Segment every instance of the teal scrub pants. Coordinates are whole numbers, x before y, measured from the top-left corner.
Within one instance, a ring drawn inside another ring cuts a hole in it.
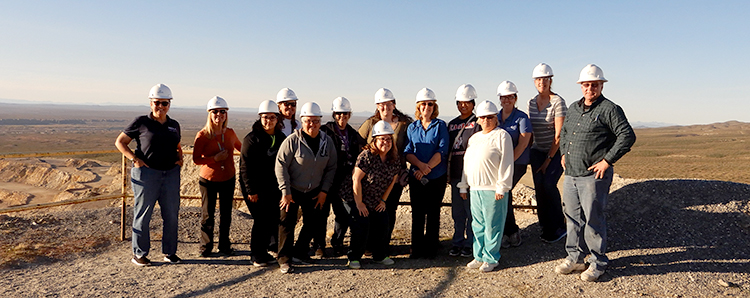
[[[499,263],[501,242],[508,208],[507,200],[510,194],[506,192],[502,200],[495,200],[495,191],[489,190],[470,190],[472,222],[471,225],[474,233],[473,250],[474,258],[479,261],[492,264]]]

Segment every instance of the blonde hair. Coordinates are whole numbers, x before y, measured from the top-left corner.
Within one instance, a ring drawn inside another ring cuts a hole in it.
[[[209,110],[207,117],[207,121],[202,131],[204,131],[208,139],[213,139],[214,135],[215,136],[217,131],[221,131],[225,128],[227,127],[228,119],[228,110],[226,115],[226,117],[222,124],[220,128],[215,128],[212,121],[211,120],[211,113]]]
[[[433,120],[437,118],[439,114],[439,107],[437,103],[438,102],[434,102],[433,112],[431,116],[430,115],[430,120]],[[417,102],[416,107],[415,116],[417,120],[421,120],[421,113],[419,110],[419,106],[421,102]]]

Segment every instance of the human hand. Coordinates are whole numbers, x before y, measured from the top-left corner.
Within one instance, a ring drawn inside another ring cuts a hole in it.
[[[468,198],[468,194],[466,193],[460,193],[460,197],[464,200],[467,200]]]
[[[256,203],[258,200],[258,195],[256,194],[252,195],[248,195],[248,200],[251,202]]]
[[[566,170],[565,163],[565,155],[562,155],[561,158],[561,163],[563,170]]]
[[[314,208],[321,209],[322,211],[323,206],[324,206],[327,195],[326,193],[321,191],[315,198],[312,199],[317,199],[317,201],[314,207]]]
[[[551,161],[551,159],[547,158],[536,172],[542,172],[540,173],[544,174],[546,173],[546,169],[549,165]]]
[[[370,214],[369,213],[366,206],[363,202],[357,202],[356,205],[360,215],[364,217],[366,217]]]
[[[501,194],[495,193],[495,198],[496,202],[498,200],[502,200],[504,198],[504,194]]]
[[[599,162],[588,168],[588,170],[593,170],[595,174],[595,179],[599,179],[603,178],[605,171],[610,167],[609,163],[605,160],[604,159]]]
[[[280,209],[288,212],[289,207],[291,203],[295,203],[292,198],[292,195],[290,194],[286,195],[284,195],[280,201],[279,206],[280,204]]]
[[[386,210],[386,204],[385,202],[381,200],[379,204],[376,206],[375,210],[379,212],[382,212]]]
[[[214,155],[213,159],[218,162],[218,161],[222,161],[226,159],[227,159],[228,155],[228,151],[227,150],[223,150],[221,151],[215,155]]]

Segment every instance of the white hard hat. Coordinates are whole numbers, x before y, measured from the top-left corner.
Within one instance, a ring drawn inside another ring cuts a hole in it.
[[[294,91],[288,88],[282,88],[277,94],[277,103],[280,103],[286,101],[298,100],[298,99]]]
[[[516,85],[513,82],[509,81],[504,81],[499,84],[497,91],[497,96],[503,96],[517,94],[518,92]]]
[[[550,77],[554,76],[552,69],[550,66],[544,63],[541,63],[534,67],[532,74],[532,78],[536,79],[537,78]]]
[[[332,111],[335,112],[350,112],[352,111],[350,101],[344,97],[338,97],[333,100],[332,107]]]
[[[261,103],[258,109],[258,114],[269,113],[279,113],[278,105],[272,100],[266,100],[262,102]]]
[[[394,101],[395,99],[393,93],[388,89],[384,88],[380,88],[375,94],[374,96],[375,104],[381,103],[389,101]]]
[[[317,103],[313,102],[308,102],[301,106],[300,116],[302,117],[309,116],[317,116],[321,117],[322,115],[321,109],[319,105]]]
[[[416,101],[417,103],[423,101],[436,101],[435,94],[431,89],[427,88],[423,88],[417,93],[416,97]]]
[[[608,81],[604,78],[602,69],[594,64],[589,64],[584,67],[580,73],[578,82],[579,84],[583,82],[592,81],[599,81],[606,82]]]
[[[150,89],[149,95],[149,99],[173,99],[171,89],[167,86],[163,84],[157,84]]]
[[[391,135],[395,134],[394,130],[390,124],[382,120],[379,120],[372,128],[372,137],[375,137],[381,135]]]
[[[498,109],[496,105],[491,101],[487,100],[480,102],[476,109],[477,113],[477,117],[479,117],[498,114]]]
[[[209,111],[213,109],[229,109],[227,102],[222,98],[218,96],[215,96],[209,100],[207,104],[207,111]]]
[[[477,94],[475,88],[470,84],[463,84],[457,89],[455,97],[456,101],[469,101],[473,100],[477,98]]]

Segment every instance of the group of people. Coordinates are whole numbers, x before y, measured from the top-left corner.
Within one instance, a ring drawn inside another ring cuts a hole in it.
[[[513,214],[511,191],[531,164],[542,240],[551,243],[566,238],[567,258],[553,269],[563,275],[579,270],[583,280],[594,281],[606,270],[606,223],[604,211],[612,177],[612,165],[629,151],[636,138],[621,108],[600,94],[605,80],[601,68],[589,63],[578,76],[584,97],[567,107],[564,99],[551,90],[553,71],[547,64],[540,63],[531,74],[538,92],[528,103],[528,113],[516,108],[518,88],[510,81],[501,82],[497,91],[500,107],[489,100],[476,104],[477,92],[471,84],[460,85],[455,98],[459,116],[448,123],[440,119],[436,93],[425,87],[416,94],[414,120],[397,109],[393,92],[383,87],[374,94],[376,112],[357,129],[350,126],[351,102],[342,96],[332,101],[332,121],[322,125],[322,109],[315,101],[303,104],[297,120],[297,95],[287,87],[278,92],[276,101],[266,100],[259,105],[258,118],[242,142],[227,124],[229,107],[225,99],[217,96],[208,101],[206,126],[195,137],[193,161],[201,166],[199,180],[202,202],[200,257],[210,257],[213,253],[214,213],[218,199],[220,219],[218,251],[221,255],[234,255],[229,235],[233,195],[236,181],[233,152],[240,151],[239,181],[241,192],[254,221],[251,238],[253,265],[261,267],[277,262],[282,273],[292,272],[292,264],[311,263],[310,253],[325,257],[327,219],[332,210],[336,221],[330,242],[335,255],[347,255],[349,268],[360,269],[362,256],[369,250],[374,262],[392,266],[389,244],[402,191],[408,185],[412,211],[411,258],[436,258],[439,246],[440,208],[448,183],[451,187],[452,215],[455,227],[449,256],[473,257],[466,267],[490,273],[499,264],[500,248],[522,245],[522,239]],[[135,198],[132,243],[134,264],[149,266],[149,223],[155,203],[159,202],[164,223],[162,246],[165,262],[177,263],[177,219],[182,155],[179,123],[167,116],[172,97],[169,87],[159,83],[150,90],[151,113],[135,119],[117,138],[116,147],[133,162],[131,180]],[[302,229],[294,241],[299,209],[302,213]],[[564,172],[566,176],[562,198],[556,185]],[[348,249],[343,242],[348,229],[351,236]],[[135,152],[127,146],[136,139]]]

